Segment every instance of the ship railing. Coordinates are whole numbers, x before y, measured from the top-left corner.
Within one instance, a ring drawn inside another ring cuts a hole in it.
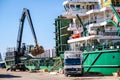
[[[108,20],[112,18],[110,17],[105,17],[107,18],[102,17],[98,17],[100,18],[92,19],[88,20],[84,22],[85,27],[87,25],[94,24],[92,23],[96,24],[99,24]]]
[[[120,42],[112,43],[110,42],[107,44],[102,43],[98,45],[98,44],[93,45],[81,46],[75,47],[74,45],[71,49],[71,46],[69,50],[78,51],[79,50],[85,52],[85,51],[90,52],[94,51],[107,50],[115,50],[120,49]]]
[[[92,23],[100,23],[108,20],[112,18],[112,16],[107,16],[109,17],[96,17],[95,19],[91,19],[85,22],[89,23],[88,22],[90,23],[88,25]]]
[[[85,14],[87,11],[87,9],[79,9],[81,10],[74,9],[76,10],[71,9],[64,14],[67,14],[76,15],[77,14],[81,15],[85,15]]]
[[[111,17],[114,15],[110,16],[109,16],[96,18],[96,22],[99,23],[106,21],[113,18]]]
[[[115,30],[114,32],[110,31],[111,32],[104,32],[103,35],[106,36],[118,36],[118,31],[116,32]]]
[[[118,31],[114,30],[106,31],[105,32],[100,30],[95,32],[97,32],[96,36],[97,35],[102,36],[118,36]]]
[[[71,24],[73,23],[70,23],[68,28],[66,29],[69,31],[76,31],[74,30],[78,31],[82,31],[82,29],[80,25],[76,25],[75,23]]]
[[[80,49],[80,50],[85,51],[90,51],[103,50],[109,50],[116,49],[120,49],[120,42],[119,44],[107,45],[95,45],[89,46],[85,46],[81,48]]]

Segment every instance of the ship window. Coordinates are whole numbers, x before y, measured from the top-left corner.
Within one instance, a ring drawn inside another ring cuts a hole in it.
[[[104,2],[107,2],[109,0],[104,0]]]
[[[84,9],[84,6],[81,7]]]
[[[66,8],[69,8],[69,4],[66,4]]]
[[[88,4],[86,8],[89,9],[89,5]]]
[[[67,11],[69,8],[69,4],[67,4],[64,6]]]
[[[92,9],[94,9],[94,7],[96,6],[92,5]]]
[[[107,19],[109,16],[109,14],[107,14]]]
[[[70,5],[70,6],[73,10],[75,7],[75,5]]]
[[[76,9],[79,10],[80,10],[80,5],[76,5]]]
[[[92,5],[89,5],[89,10],[93,9],[92,8]]]

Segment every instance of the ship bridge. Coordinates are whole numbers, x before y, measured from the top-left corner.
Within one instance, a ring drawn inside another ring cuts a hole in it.
[[[99,3],[99,1],[97,0],[67,0],[63,2],[63,6],[64,6],[66,12],[64,12],[66,13],[62,15],[68,18],[69,17],[76,16],[74,15],[78,14],[82,16],[89,15],[85,13],[90,10],[98,10],[100,8]]]

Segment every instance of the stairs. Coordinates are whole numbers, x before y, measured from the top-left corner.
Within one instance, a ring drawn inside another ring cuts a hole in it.
[[[56,59],[53,67],[51,70],[52,71],[54,71],[58,69],[62,66],[63,62],[63,60],[59,57],[60,58]]]

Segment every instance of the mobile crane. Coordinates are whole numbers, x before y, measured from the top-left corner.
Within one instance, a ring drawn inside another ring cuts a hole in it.
[[[22,38],[24,23],[26,17],[27,17],[31,30],[34,38],[35,46],[34,48],[30,50],[30,53],[34,56],[39,55],[37,54],[41,54],[45,51],[44,50],[42,46],[38,46],[37,38],[35,32],[31,18],[29,11],[27,8],[24,8],[22,14],[20,21],[18,33],[17,40],[17,47],[15,52],[14,50],[14,56],[15,54],[14,61],[15,61],[14,65],[13,65],[7,70],[16,71],[18,69],[21,71],[26,71],[27,69],[23,63],[21,61],[21,57],[23,57],[25,53],[24,54],[25,46],[24,44],[22,47],[21,49]]]

